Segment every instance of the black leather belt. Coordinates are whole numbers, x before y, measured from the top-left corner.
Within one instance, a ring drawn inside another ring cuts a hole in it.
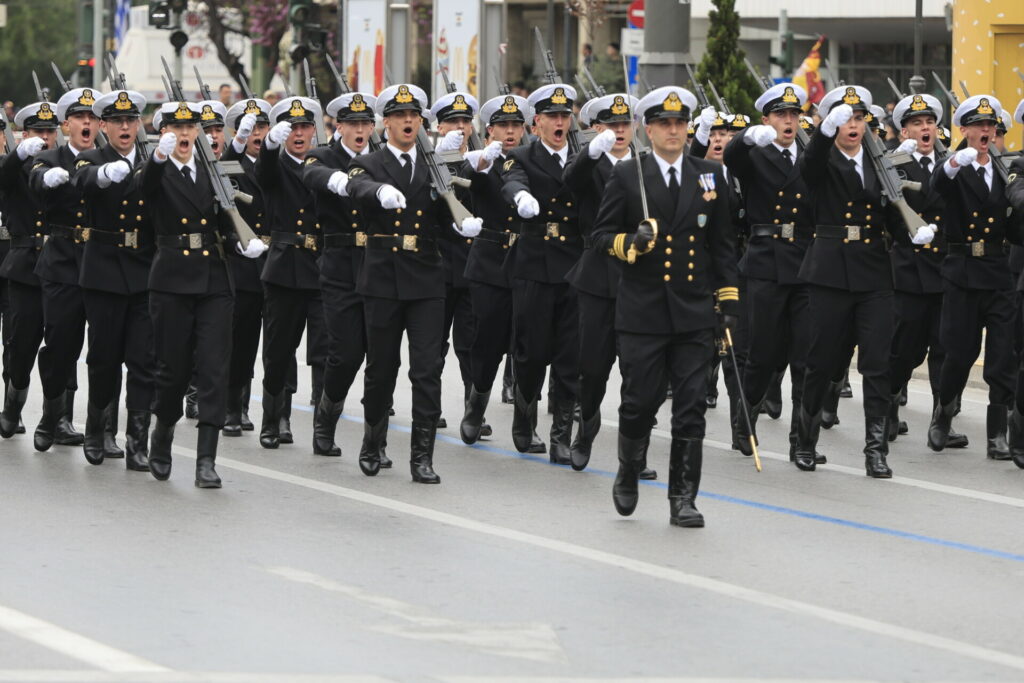
[[[88,228],[73,227],[59,224],[50,224],[48,227],[48,233],[50,237],[54,237],[73,240],[76,242],[82,242],[88,240],[90,229]]]
[[[220,243],[220,235],[216,232],[205,232],[203,233],[193,233],[177,235],[157,235],[156,242],[159,247],[182,249],[200,249],[207,246],[216,245]]]
[[[314,251],[318,250],[320,238],[317,235],[285,232],[279,231],[273,231],[271,234],[271,243],[282,243]]]
[[[870,230],[864,226],[850,225],[845,226],[823,225],[815,226],[814,236],[818,238],[838,239],[842,239],[850,241],[859,241],[866,237],[865,233]]]
[[[483,228],[480,233],[476,238],[482,240],[489,242],[496,243],[506,246],[512,246],[520,235],[513,232],[500,231],[491,229]]]
[[[32,236],[11,236],[11,246],[18,248],[30,248],[41,249],[45,243],[46,237],[44,236],[30,235]]]
[[[553,238],[580,238],[580,232],[578,226],[565,223],[550,222],[548,223],[524,223],[520,225],[520,235],[527,236]]]
[[[339,233],[325,234],[322,239],[323,244],[325,249],[344,247],[366,247],[367,235],[361,231],[355,233]]]
[[[416,235],[373,235],[367,237],[366,244],[366,248],[377,249],[390,249],[393,251],[410,251],[417,252],[423,249],[430,248],[437,249],[437,244],[435,240],[427,238],[422,238]]]
[[[83,240],[86,241],[131,248],[136,249],[140,248],[140,235],[138,229],[128,232],[104,230],[94,228],[83,230]]]
[[[795,224],[790,223],[784,224],[757,224],[750,226],[750,233],[752,237],[776,237],[790,240],[801,237],[800,232]]]
[[[960,243],[952,244],[948,244],[948,253],[952,255],[964,255],[976,257],[989,256],[1005,256],[1008,252],[1003,243],[999,242],[982,242],[980,241],[967,244]]]

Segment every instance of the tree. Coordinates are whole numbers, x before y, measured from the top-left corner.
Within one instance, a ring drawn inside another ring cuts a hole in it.
[[[205,14],[209,38],[215,47],[219,58],[234,79],[241,85],[242,77],[250,80],[247,74],[247,65],[242,63],[240,56],[231,51],[227,43],[228,35],[235,34],[249,38],[253,45],[264,48],[265,64],[268,72],[273,72],[280,60],[280,43],[289,28],[288,19],[289,0],[205,0]]]
[[[15,102],[15,109],[38,100],[32,78],[32,70],[36,71],[43,86],[51,89],[51,99],[56,100],[62,91],[52,73],[48,62],[53,61],[67,73],[72,70],[76,57],[77,29],[74,3],[63,0],[7,0],[8,16],[7,27],[0,29],[0,71],[4,76],[2,98]]]
[[[703,85],[711,80],[734,113],[755,114],[753,103],[762,91],[744,65],[745,52],[739,47],[739,15],[735,10],[735,0],[713,0],[714,8],[709,13],[710,22],[706,52],[697,69],[696,77]]]

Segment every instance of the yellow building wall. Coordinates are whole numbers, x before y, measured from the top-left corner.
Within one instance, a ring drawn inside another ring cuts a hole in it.
[[[1011,116],[1024,94],[1024,82],[1018,74],[1024,73],[1024,0],[953,0],[953,90],[962,98],[959,82],[963,79],[971,94],[994,94]],[[1016,122],[1007,134],[1007,147],[1012,150],[1021,150],[1024,133],[1024,126]],[[957,132],[953,131],[955,137],[959,137]]]

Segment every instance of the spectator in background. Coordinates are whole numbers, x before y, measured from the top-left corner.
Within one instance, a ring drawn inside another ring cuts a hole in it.
[[[4,110],[8,120],[13,122],[15,117],[16,112],[15,107],[13,101],[8,100],[4,102]]]
[[[589,43],[585,43],[582,47],[581,53],[582,59],[582,64],[590,68],[594,60],[592,45]]]
[[[525,81],[519,80],[514,83],[511,88],[511,94],[523,97],[525,98],[529,96],[530,92],[526,87]]]
[[[592,75],[597,83],[604,87],[605,91],[610,94],[624,92],[625,82],[622,60],[620,53],[620,47],[618,43],[612,42],[606,48],[606,57],[601,59],[594,59],[589,67]]]
[[[272,105],[276,104],[280,100],[280,96],[278,92],[272,89],[267,89],[263,94],[263,99]]]
[[[219,88],[219,101],[228,109],[234,102],[234,94],[232,86],[227,83],[222,83]]]

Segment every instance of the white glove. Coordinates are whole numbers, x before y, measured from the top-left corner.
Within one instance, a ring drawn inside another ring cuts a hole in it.
[[[67,183],[70,177],[68,171],[61,167],[54,167],[49,169],[44,173],[43,180],[44,186],[51,189]]]
[[[498,141],[493,141],[483,149],[483,158],[489,163],[491,163],[497,159],[501,154],[503,146],[502,142]]]
[[[406,200],[403,193],[393,186],[388,184],[383,184],[377,192],[377,197],[384,209],[393,209],[406,208]]]
[[[206,134],[205,136],[207,141],[211,148],[212,148],[214,144],[214,140],[212,136],[212,135]]]
[[[156,160],[162,163],[164,161],[171,155],[177,144],[177,137],[175,133],[171,132],[167,132],[162,135],[159,140],[157,149]]]
[[[475,237],[480,234],[482,227],[482,219],[475,217],[468,217],[463,219],[461,227],[453,223],[453,226],[456,232],[462,236],[470,238]]]
[[[596,160],[606,153],[610,152],[616,141],[616,136],[613,130],[606,130],[593,138],[588,145],[588,152],[589,156],[592,160]]]
[[[45,146],[45,142],[43,138],[39,137],[28,137],[23,139],[17,148],[18,157],[23,161],[30,157],[36,156]]]
[[[336,128],[334,131],[332,136],[334,141],[340,141],[342,137],[342,135],[338,129]]]
[[[777,136],[775,129],[771,126],[767,125],[756,125],[751,127],[743,137],[744,142],[749,145],[755,145],[759,147],[765,147],[773,142]]]
[[[274,126],[267,135],[266,140],[267,147],[272,150],[278,148],[288,137],[291,133],[292,129],[292,124],[287,121],[281,121]]]
[[[442,139],[437,142],[435,149],[438,152],[443,152],[458,151],[461,147],[465,136],[461,130],[451,130]]]
[[[700,144],[707,145],[710,137],[710,132],[718,113],[714,107],[708,106],[701,111],[698,122],[698,126],[696,130],[695,137]]]
[[[853,110],[851,106],[844,103],[833,108],[822,122],[820,128],[821,132],[827,137],[834,137],[839,127],[846,124],[853,117]]]
[[[249,138],[254,128],[257,119],[255,115],[251,114],[247,114],[242,117],[239,123],[235,136],[239,141],[244,142]]]
[[[929,224],[924,226],[919,227],[916,233],[912,238],[912,242],[917,245],[925,245],[930,243],[934,238],[937,228],[936,224]]]
[[[117,161],[108,163],[101,166],[98,173],[101,184],[104,179],[110,183],[119,183],[125,179],[129,174],[131,169],[128,163],[122,159]]]
[[[267,251],[268,247],[261,239],[256,238],[250,240],[247,246],[243,248],[241,242],[236,243],[236,249],[237,253],[247,258],[253,259],[258,257],[266,251]]]
[[[911,138],[905,140],[895,149],[895,153],[910,154],[914,153],[917,149],[917,141]]]
[[[538,201],[528,191],[522,190],[515,195],[514,200],[518,213],[522,218],[527,219],[535,217],[540,214],[540,206]]]
[[[970,147],[965,147],[964,149],[957,151],[954,157],[956,165],[960,167],[972,165],[977,159],[978,155],[977,149]]]
[[[329,178],[327,184],[327,189],[332,192],[340,196],[344,197],[348,196],[346,188],[347,188],[348,177],[347,173],[339,170],[334,172]]]

